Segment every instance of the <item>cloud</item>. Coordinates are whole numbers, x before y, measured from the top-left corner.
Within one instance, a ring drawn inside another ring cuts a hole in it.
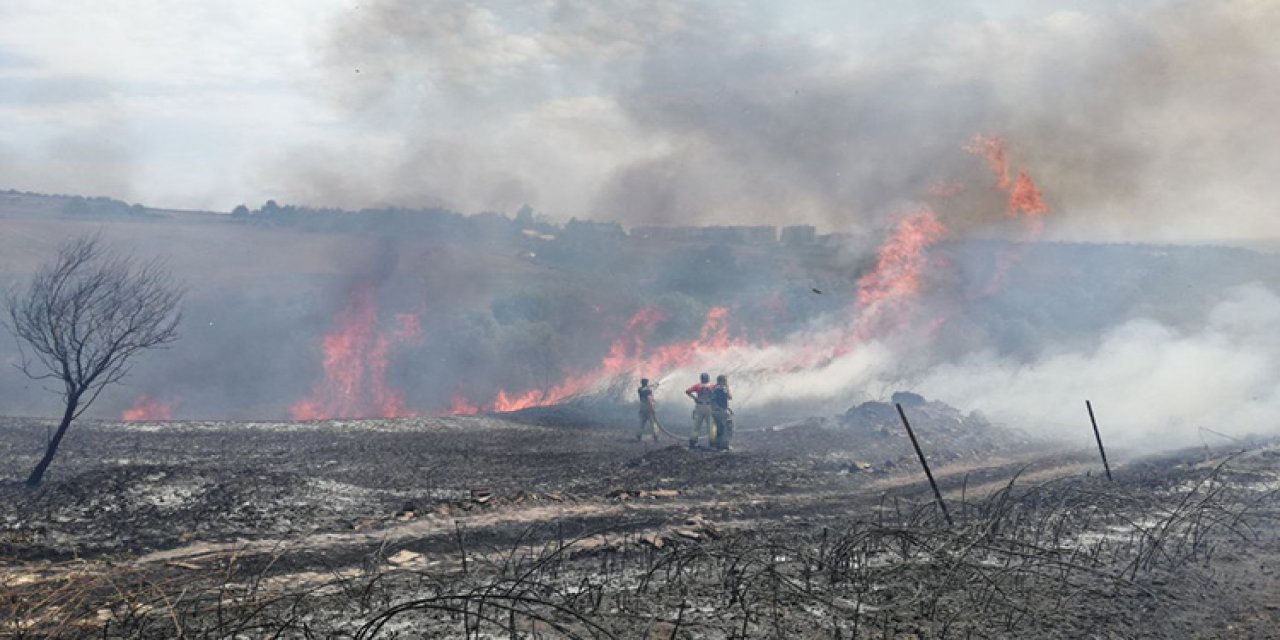
[[[328,24],[337,1],[259,3],[237,0],[205,6],[170,6],[135,0],[106,3],[72,0],[56,3],[16,0],[0,4],[0,117],[15,125],[0,133],[4,167],[2,187],[138,199],[157,206],[230,208],[255,181],[257,160],[244,148],[265,146],[287,136],[291,145],[312,135],[308,125],[323,121],[322,109],[301,100],[297,83],[312,71],[307,51],[314,24]]]
[[[13,107],[44,107],[61,104],[103,100],[109,99],[114,89],[114,85],[104,80],[67,77],[8,77],[0,85],[0,106]]]
[[[130,132],[118,122],[107,121],[75,129],[66,129],[42,141],[38,148],[24,145],[20,152],[0,138],[0,173],[7,183],[6,189],[17,187],[30,190],[57,193],[74,193],[109,196],[131,200],[135,194],[135,142]],[[74,189],[68,189],[67,176],[75,176]]]
[[[4,49],[0,49],[0,70],[7,70],[24,69],[32,67],[34,63],[30,58]]]

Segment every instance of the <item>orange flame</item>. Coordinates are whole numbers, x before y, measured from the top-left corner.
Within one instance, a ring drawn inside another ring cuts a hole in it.
[[[1010,181],[1010,170],[1007,162],[1003,140],[997,137],[977,134],[966,148],[969,152],[983,155],[997,178],[998,188],[1008,194],[1008,216],[1026,219],[1024,233],[1027,239],[1034,239],[1044,231],[1044,219],[1050,212],[1050,207],[1045,203],[1042,193],[1026,171],[1019,171],[1015,181]],[[1011,270],[1022,258],[1025,249],[1020,244],[1005,249],[998,254],[992,276],[986,286],[980,291],[980,295],[990,295],[1004,288]]]
[[[976,134],[964,149],[971,153],[984,156],[997,180],[997,186],[1001,191],[1006,191],[1011,187],[1010,172],[1007,160],[1004,141],[999,137]]]
[[[289,410],[294,420],[371,417],[403,417],[411,415],[401,391],[392,387],[387,381],[391,347],[420,335],[420,326],[416,314],[397,314],[395,330],[387,336],[378,331],[378,312],[373,288],[364,286],[355,289],[347,305],[339,315],[335,328],[324,337],[322,344],[324,379],[316,384],[310,396],[293,405]]]
[[[451,399],[451,405],[446,415],[475,415],[481,413],[482,409],[478,406],[470,403],[461,393],[455,393]]]
[[[486,409],[497,412],[512,412],[532,407],[552,405],[596,388],[621,375],[640,375],[682,367],[746,344],[745,339],[733,337],[728,322],[729,310],[724,307],[715,307],[709,310],[696,339],[673,343],[650,349],[648,343],[659,324],[668,318],[660,308],[651,306],[640,310],[628,320],[623,334],[613,341],[607,354],[596,369],[586,373],[569,376],[559,384],[544,390],[534,389],[512,394],[502,389]],[[456,396],[450,413],[465,413],[474,407]]]
[[[919,293],[928,261],[926,249],[938,241],[946,232],[946,228],[931,209],[926,207],[904,218],[899,222],[894,233],[886,240],[879,250],[875,269],[858,280],[858,308],[863,311],[889,303],[898,304],[913,298]]]
[[[1009,212],[1013,217],[1022,214],[1029,218],[1034,218],[1046,215],[1050,212],[1050,208],[1043,200],[1042,194],[1030,177],[1025,171],[1020,171],[1016,181],[1009,195]]]
[[[849,308],[855,320],[847,327],[819,337],[818,343],[792,350],[784,361],[771,366],[779,371],[795,371],[819,366],[853,350],[858,344],[909,327],[935,336],[949,319],[946,313],[930,316],[920,313],[919,300],[925,287],[930,266],[938,262],[929,252],[949,231],[934,210],[924,207],[899,219],[877,253],[874,269],[857,279],[857,299]],[[454,396],[450,413],[465,414],[486,410],[501,412],[554,404],[590,390],[618,376],[652,374],[714,361],[733,349],[749,345],[745,339],[734,336],[729,323],[729,310],[720,306],[709,310],[696,339],[655,346],[651,345],[658,326],[668,318],[660,308],[646,307],[631,317],[595,370],[569,376],[554,387],[517,392],[499,391],[494,400],[480,407],[461,396]],[[984,157],[996,180],[996,187],[1008,195],[1008,217],[1025,220],[1028,235],[1038,234],[1050,209],[1027,171],[1011,172],[1004,141],[998,137],[978,134],[964,148]],[[963,193],[965,186],[959,183],[936,183],[929,188],[929,195],[943,200]],[[1017,260],[1020,254],[999,255],[993,284],[1003,281],[1004,274]],[[782,305],[780,296],[764,305]]]
[[[1033,219],[1049,214],[1050,209],[1043,199],[1042,194],[1026,171],[1019,171],[1016,180],[1010,180],[1011,172],[1007,159],[1004,140],[998,137],[977,134],[965,148],[968,152],[984,156],[997,180],[997,188],[1009,194],[1008,207],[1009,215],[1015,217],[1021,215]],[[1033,227],[1037,232],[1039,227]]]
[[[123,411],[121,417],[125,421],[165,421],[173,419],[173,411],[178,401],[163,401],[152,398],[145,394],[139,394],[130,408]]]
[[[934,211],[926,206],[900,219],[893,232],[878,249],[875,268],[858,279],[858,297],[852,308],[856,319],[850,330],[842,336],[831,351],[809,350],[787,366],[788,370],[797,370],[814,366],[851,352],[858,344],[905,325],[910,321],[908,314],[921,292],[930,260],[927,250],[944,236],[947,230]]]

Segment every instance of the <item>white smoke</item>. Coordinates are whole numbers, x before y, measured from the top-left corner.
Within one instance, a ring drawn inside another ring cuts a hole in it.
[[[985,353],[930,369],[918,382],[916,390],[967,409],[977,409],[996,421],[1070,439],[1090,438],[1084,400],[1092,400],[1105,438],[1118,444],[1146,448],[1164,448],[1200,442],[1200,426],[1233,436],[1276,431],[1280,401],[1280,337],[1274,330],[1280,320],[1280,296],[1258,284],[1231,289],[1211,311],[1203,328],[1188,333],[1142,318],[1127,321],[1100,336],[1094,349],[1052,351],[1031,363],[1019,364]],[[1220,436],[1205,435],[1225,445]]]
[[[987,350],[941,364],[929,358],[930,344],[897,336],[861,344],[848,353],[818,366],[787,372],[782,367],[799,353],[830,342],[840,331],[798,333],[777,346],[732,349],[696,365],[714,373],[729,372],[737,399],[744,412],[774,404],[803,405],[815,415],[828,415],[866,399],[886,400],[893,391],[910,390],[969,411],[979,411],[994,422],[1068,442],[1089,443],[1092,437],[1084,402],[1092,400],[1105,438],[1114,445],[1138,449],[1161,449],[1198,443],[1202,437],[1226,445],[1229,441],[1200,427],[1235,437],[1275,432],[1280,411],[1280,335],[1273,329],[1280,324],[1280,296],[1260,284],[1229,289],[1197,330],[1181,330],[1144,318],[1129,319],[1101,334],[1092,348],[1051,347],[1028,363]],[[695,380],[698,370],[691,368],[668,374],[677,383]],[[677,397],[680,391],[667,389],[667,401]]]

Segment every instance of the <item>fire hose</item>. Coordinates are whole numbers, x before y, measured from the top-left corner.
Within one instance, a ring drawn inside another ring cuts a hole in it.
[[[652,413],[652,418],[653,422],[659,431],[670,438],[681,441],[687,440],[687,438],[673,434],[666,429],[658,416],[656,409],[650,407],[649,409]],[[650,388],[656,390],[661,384],[667,380],[670,376],[666,376],[656,383],[652,384]],[[733,415],[732,409],[728,410],[729,415]]]
[[[653,419],[654,423],[662,433],[671,438],[682,441],[687,439],[686,438],[673,434],[665,429],[657,415],[656,410],[653,415]],[[734,415],[732,409],[728,409],[728,413],[730,416]]]
[[[653,423],[659,431],[670,438],[677,440],[684,441],[686,438],[673,434],[666,429],[657,414],[656,408],[649,406],[648,411],[650,412]],[[651,390],[655,390],[671,376],[669,375],[650,386]]]
[[[666,430],[661,421],[658,417],[656,411],[654,411],[653,418],[653,422],[662,433],[671,438],[677,440],[684,441],[686,438],[673,434],[667,430]]]

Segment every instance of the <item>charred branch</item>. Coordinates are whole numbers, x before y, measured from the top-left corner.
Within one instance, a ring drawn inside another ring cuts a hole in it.
[[[164,347],[176,340],[184,289],[158,260],[140,262],[133,257],[113,252],[104,246],[99,236],[84,236],[64,243],[53,260],[38,270],[24,289],[16,289],[6,294],[7,327],[17,340],[21,355],[18,367],[30,379],[56,381],[51,391],[61,396],[64,403],[63,418],[44,455],[27,480],[29,486],[39,485],[70,424],[89,408],[106,387],[121,381],[129,372],[130,360],[142,350]]]

